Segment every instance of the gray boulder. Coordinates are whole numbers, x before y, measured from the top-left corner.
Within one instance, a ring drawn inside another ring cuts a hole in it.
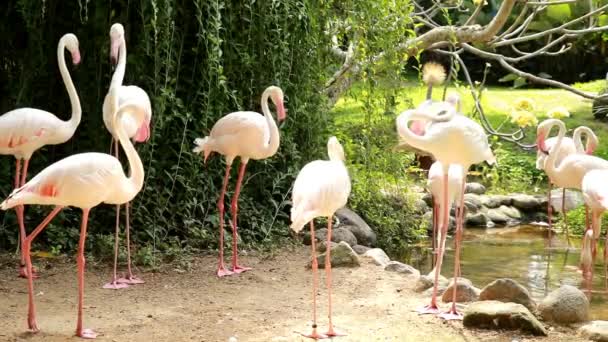
[[[472,285],[471,281],[465,278],[458,278],[458,280],[456,283],[456,291],[457,289],[456,298],[456,302],[470,302],[475,301],[479,298],[480,290]],[[455,288],[453,278],[449,284],[442,296],[443,302],[452,302],[454,286]]]
[[[359,259],[357,255],[353,250],[346,242],[342,241],[334,246],[331,250],[330,256],[331,260],[331,267],[356,267],[360,266]],[[322,253],[317,256],[317,260],[319,268],[325,268],[325,259],[326,253]],[[307,267],[312,268],[312,262],[309,262]]]
[[[422,216],[423,224],[425,224],[427,232],[432,232],[433,226],[433,218],[432,211],[428,211]],[[456,221],[454,217],[450,216],[449,220],[449,224],[448,231],[451,232],[455,229],[456,225]]]
[[[433,205],[433,199],[432,194],[428,193],[425,193],[421,198],[426,204],[427,206],[432,207]]]
[[[465,221],[466,225],[477,227],[486,227],[488,223],[490,221],[488,217],[485,213],[481,212],[480,212],[473,214],[467,213],[465,216]]]
[[[379,248],[373,248],[364,253],[363,256],[371,260],[374,264],[379,266],[383,266],[383,267],[388,264],[391,260],[383,250]]]
[[[357,214],[351,210],[347,208],[342,208],[337,211],[335,215],[340,219],[341,225],[348,225],[351,231],[354,235],[359,243],[366,246],[373,246],[376,242],[377,238],[375,233],[367,223]]]
[[[387,271],[399,273],[405,275],[411,276],[412,275],[418,277],[420,276],[420,272],[415,268],[409,265],[396,261],[390,261],[385,265],[384,270]]]
[[[576,287],[568,285],[562,285],[561,287],[551,292],[543,299],[538,307],[538,310],[542,318],[547,321],[552,321],[559,324],[567,324],[587,321],[589,318],[589,302],[585,294]]]
[[[429,208],[429,207],[426,202],[422,199],[416,199],[414,203],[414,213],[421,214],[425,213]]]
[[[498,210],[502,213],[510,218],[517,220],[520,220],[522,217],[521,213],[517,208],[510,206],[505,205],[501,205],[497,210]]]
[[[434,283],[434,276],[433,274],[430,274],[426,275],[422,275],[419,277],[417,282],[415,286],[415,292],[422,292],[428,289],[433,287]],[[439,274],[439,278],[438,282],[440,286],[438,287],[443,287],[444,291],[447,286],[448,282],[446,278]]]
[[[465,187],[465,194],[470,193],[472,193],[480,195],[484,194],[486,191],[486,190],[485,186],[479,183],[471,182],[472,183],[467,183]]]
[[[316,246],[317,252],[324,253],[327,249],[327,242],[325,239],[324,241],[320,241]],[[331,247],[332,249],[336,247],[338,243],[331,241],[330,240]]]
[[[582,193],[578,191],[567,189],[565,199],[565,206],[567,211],[575,209],[579,207],[584,204],[584,199]],[[562,212],[562,203],[563,191],[560,187],[560,189],[553,189],[551,192],[551,203],[553,208],[558,212]]]
[[[343,226],[341,226],[337,228],[333,230],[332,229],[331,241],[338,243],[343,241],[347,243],[351,246],[357,245],[357,239],[351,230],[350,230]]]
[[[467,207],[471,206],[477,209],[481,207],[482,205],[481,201],[480,196],[476,194],[469,193],[467,194],[464,195],[465,206],[468,201],[469,205],[468,204]]]
[[[466,327],[473,327],[489,329],[494,329],[517,330],[539,336],[547,336],[547,332],[544,327],[525,306],[515,303],[506,303],[498,301],[482,301],[469,304],[464,312],[463,325]]]
[[[497,300],[503,302],[511,302],[524,305],[530,311],[535,313],[536,307],[536,303],[532,298],[528,290],[514,280],[507,278],[501,278],[503,279],[498,279],[485,286],[481,291],[479,298],[479,300]]]
[[[589,339],[593,341],[608,342],[608,321],[593,321],[579,328],[579,333],[584,337]]]
[[[481,196],[480,198],[482,205],[488,208],[495,208],[499,207],[502,203],[502,197],[504,196],[494,195],[488,195],[486,196]]]
[[[327,235],[327,230],[326,228],[323,228],[319,229],[315,229],[315,239],[317,242],[326,241]],[[306,230],[303,234],[303,242],[306,246],[311,244],[311,238],[309,230]]]
[[[371,249],[370,247],[359,245],[354,245],[356,246],[352,246],[353,250],[359,255],[361,255],[365,253],[366,252]]]
[[[501,211],[498,209],[489,209],[486,214],[489,219],[490,220],[495,223],[499,225],[504,225],[508,223],[511,219],[511,218],[506,215]]]
[[[524,194],[517,194],[512,196],[513,206],[514,206],[519,209],[524,210],[532,210],[541,208],[541,201],[533,196]]]

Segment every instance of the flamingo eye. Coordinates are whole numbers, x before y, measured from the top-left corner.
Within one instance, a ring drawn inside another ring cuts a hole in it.
[[[440,116],[446,115],[447,114],[447,110],[442,110],[437,114]]]

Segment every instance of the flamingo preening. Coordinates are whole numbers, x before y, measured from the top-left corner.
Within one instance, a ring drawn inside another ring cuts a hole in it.
[[[303,336],[316,339],[344,335],[335,331],[332,321],[331,280],[331,259],[330,254],[331,246],[332,218],[335,212],[346,205],[351,188],[351,182],[344,161],[344,151],[336,137],[331,137],[327,144],[329,160],[316,160],[305,165],[299,173],[295,180],[292,194],[293,204],[291,211],[291,229],[298,233],[308,222],[310,223],[312,247],[313,296],[313,317],[312,332]],[[316,301],[318,281],[317,269],[318,265],[316,254],[314,222],[315,217],[327,217],[328,227],[325,265],[329,307],[329,328],[327,333],[321,334],[317,332],[316,308]]]
[[[580,126],[575,129],[572,138],[566,137],[563,138],[560,149],[556,153],[556,163],[559,165],[566,156],[576,153],[585,153],[591,156],[598,144],[598,138],[591,129],[585,126]],[[563,183],[561,177],[554,180],[550,178],[548,192],[547,196],[548,200],[547,210],[548,214],[549,233],[551,235],[552,225],[552,215],[551,190],[554,184],[561,187]],[[562,212],[568,245],[570,243],[565,204],[565,199],[566,189],[564,186],[562,194]],[[536,168],[540,170],[545,170],[545,163],[547,159],[547,155],[540,150],[537,150]],[[556,137],[546,139],[545,143],[548,150],[553,149],[557,139]],[[584,148],[581,140],[583,133],[586,138],[586,145]],[[588,217],[587,212],[589,207],[585,203],[586,213],[586,222]],[[551,237],[549,234],[549,243],[551,242]]]
[[[596,241],[600,238],[602,215],[608,208],[608,188],[606,181],[608,178],[608,170],[604,169],[601,170],[597,169],[586,173],[582,182],[582,191],[584,196],[585,202],[591,210],[591,226],[586,228],[583,244],[581,251],[581,264],[584,277],[587,281],[589,293],[591,292],[591,286],[593,275],[593,266],[595,261]],[[607,262],[608,256],[608,233],[605,239],[604,254],[603,252],[604,271],[606,278],[605,286],[608,288],[608,266]]]
[[[111,50],[110,55],[113,63],[117,63],[110,85],[110,89],[116,88],[119,106],[128,105],[143,112],[143,120],[139,125],[135,118],[129,115],[122,116],[122,126],[125,130],[128,137],[132,138],[134,142],[144,142],[149,139],[150,131],[150,125],[152,113],[150,100],[146,92],[138,86],[122,86],[126,67],[126,45],[124,28],[120,23],[116,23],[110,28]],[[112,289],[125,288],[129,285],[145,283],[138,277],[133,275],[131,267],[129,202],[125,203],[126,219],[127,273],[122,279],[117,277],[118,248],[120,213],[120,204],[116,205],[116,218],[113,275],[112,280],[102,287]],[[103,108],[103,118],[105,126],[112,135],[110,154],[114,148],[114,156],[119,160],[119,148],[117,132],[113,123],[113,114],[109,92],[104,99]]]
[[[132,200],[142,188],[144,179],[143,165],[122,124],[124,115],[132,115],[138,123],[144,121],[141,109],[131,105],[125,105],[118,108],[118,101],[115,87],[111,91],[112,108],[115,113],[114,123],[119,141],[125,151],[129,163],[130,175],[126,176],[119,160],[111,155],[102,153],[81,153],[67,157],[47,167],[25,184],[12,192],[0,205],[1,210],[5,210],[21,205],[55,205],[54,209],[31,234],[24,238],[24,251],[28,274],[31,274],[32,268],[30,251],[33,240],[64,207],[69,206],[82,208],[82,220],[77,260],[78,270],[78,313],[76,335],[83,338],[96,338],[96,333],[89,329],[83,329],[84,270],[85,262],[84,252],[88,219],[90,209],[102,203],[121,204]],[[28,277],[29,304],[28,309],[28,327],[34,332],[38,331],[35,314],[33,277]]]
[[[462,210],[466,174],[471,165],[485,161],[492,165],[497,161],[489,146],[487,137],[482,127],[477,123],[462,115],[457,115],[457,111],[452,104],[445,102],[439,102],[435,104],[419,109],[404,111],[396,120],[397,128],[400,138],[411,146],[431,153],[437,161],[441,162],[444,179],[443,202],[442,206],[444,225],[449,214],[448,201],[449,168],[453,165],[459,165],[462,169],[463,180],[462,180],[459,204],[461,208],[458,213],[462,216]],[[459,264],[462,227],[457,227],[455,245],[454,289],[451,309],[446,313],[440,315],[444,319],[462,319],[462,315],[456,311],[456,296],[457,290],[456,281],[460,268]],[[434,295],[430,305],[423,309],[420,313],[437,313],[438,309]],[[437,279],[440,270],[437,266],[434,273]],[[408,125],[410,121],[414,121],[411,130]],[[435,292],[437,285],[435,281]]]
[[[263,116],[256,112],[244,111],[229,113],[216,122],[208,136],[196,139],[194,153],[203,153],[205,163],[212,152],[217,152],[225,156],[226,166],[222,189],[218,202],[220,239],[219,258],[217,276],[221,277],[250,270],[250,268],[238,265],[237,230],[238,199],[247,163],[251,159],[257,160],[269,158],[277,152],[280,144],[279,128],[272,116],[268,106],[268,99],[272,100],[277,110],[277,118],[279,122],[284,120],[286,115],[283,100],[283,92],[279,87],[271,86],[262,93],[261,104]],[[232,261],[232,270],[226,270],[223,258],[224,222],[224,199],[232,163],[237,156],[241,157],[241,162],[234,195],[231,204],[233,240]]]
[[[79,42],[75,34],[67,33],[59,41],[57,49],[57,55],[60,72],[70,99],[72,114],[70,120],[64,121],[49,112],[32,108],[19,108],[6,113],[0,116],[0,154],[13,155],[16,159],[16,170],[14,184],[15,189],[24,185],[27,178],[28,167],[30,158],[35,151],[46,145],[54,145],[64,143],[72,137],[81,120],[82,111],[79,98],[66,65],[64,54],[66,48],[71,54],[73,65],[80,64]],[[27,278],[23,245],[26,234],[24,223],[24,207],[20,204],[16,209],[20,233],[21,254],[20,277]]]

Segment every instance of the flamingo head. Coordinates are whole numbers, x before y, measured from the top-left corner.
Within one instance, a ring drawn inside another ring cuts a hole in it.
[[[137,131],[135,136],[133,138],[134,141],[139,143],[148,141],[150,137],[150,120],[147,116],[141,124]]]
[[[591,140],[590,139],[587,143],[585,153],[589,155],[592,155],[595,150],[597,146],[597,144],[595,141]]]
[[[270,96],[272,101],[275,105],[277,109],[277,118],[279,122],[285,121],[286,117],[286,111],[284,107],[284,95],[282,89],[276,86],[271,86],[266,90],[270,91]]]
[[[119,23],[112,24],[110,31],[111,46],[110,57],[112,62],[115,66],[117,64],[119,52],[120,45],[121,45],[124,39],[124,29],[123,25]]]
[[[423,136],[425,133],[426,128],[426,124],[427,124],[425,120],[412,120],[411,122],[410,129],[413,133],[419,136]]]
[[[64,35],[62,39],[63,39],[65,44],[65,48],[70,52],[72,57],[72,61],[74,65],[78,65],[80,63],[81,59],[79,48],[79,42],[77,38],[74,34],[69,33],[69,34]]]
[[[546,121],[545,121],[538,125],[537,130],[537,137],[536,141],[537,147],[539,151],[545,154],[549,154],[549,150],[546,144],[546,139],[549,133],[552,126],[551,124]]]

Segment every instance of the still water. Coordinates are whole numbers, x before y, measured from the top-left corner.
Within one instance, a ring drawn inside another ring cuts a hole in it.
[[[580,239],[571,238],[571,248],[567,248],[567,244],[564,236],[552,236],[552,248],[548,248],[547,230],[533,226],[518,226],[518,227],[487,229],[465,229],[461,254],[461,276],[470,279],[479,289],[498,278],[512,278],[526,287],[538,302],[551,291],[563,284],[571,285],[583,289],[582,275],[578,269],[580,257]],[[608,319],[608,293],[606,289],[603,261],[603,248],[604,242],[603,237],[598,243],[597,257],[594,270],[593,289],[591,300],[591,319]],[[431,270],[431,253],[428,244],[411,247],[400,259],[419,269],[424,275]],[[453,240],[449,239],[446,243],[447,250],[444,259],[442,274],[449,278],[453,276],[454,257]]]

